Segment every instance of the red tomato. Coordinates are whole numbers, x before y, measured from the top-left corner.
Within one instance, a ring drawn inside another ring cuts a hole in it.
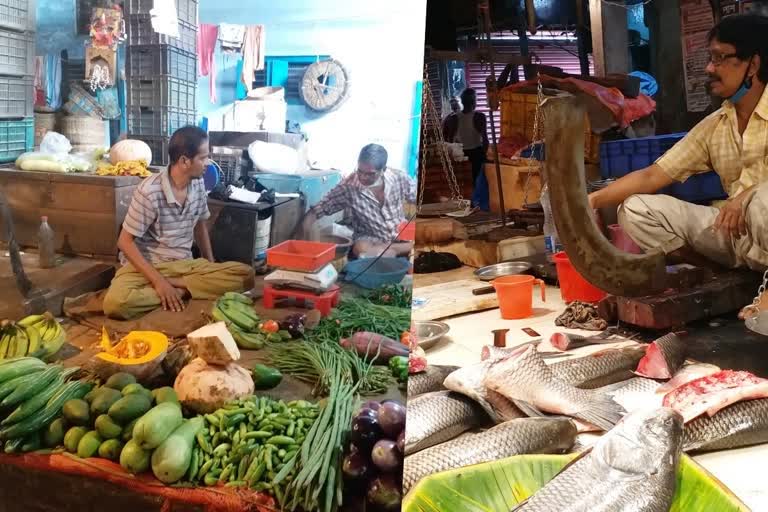
[[[261,327],[265,332],[271,333],[275,333],[279,331],[279,326],[277,322],[273,320],[269,320],[265,322],[264,322]]]

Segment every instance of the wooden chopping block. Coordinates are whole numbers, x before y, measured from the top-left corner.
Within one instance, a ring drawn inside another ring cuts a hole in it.
[[[454,229],[456,229],[456,222],[452,219],[447,218],[427,219],[420,219],[416,218],[416,240],[419,244],[438,243],[448,242],[454,239]]]

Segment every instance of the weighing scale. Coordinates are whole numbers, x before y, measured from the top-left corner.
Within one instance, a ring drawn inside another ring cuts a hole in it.
[[[265,277],[265,282],[274,286],[282,286],[307,290],[318,292],[324,292],[330,289],[337,281],[339,276],[337,271],[333,264],[329,263],[318,271],[314,272],[305,272],[282,269],[278,269]]]

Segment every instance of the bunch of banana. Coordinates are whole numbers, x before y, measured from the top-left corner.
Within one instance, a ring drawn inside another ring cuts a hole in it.
[[[254,350],[262,349],[268,342],[279,342],[291,338],[286,331],[270,332],[264,330],[259,317],[253,309],[253,302],[251,298],[242,294],[231,292],[227,292],[214,303],[211,313],[212,318],[216,321],[224,322],[240,348]]]
[[[45,360],[57,353],[66,341],[66,333],[59,323],[48,313],[41,315],[31,315],[15,323],[7,321],[0,324],[0,359],[8,359],[29,356]]]

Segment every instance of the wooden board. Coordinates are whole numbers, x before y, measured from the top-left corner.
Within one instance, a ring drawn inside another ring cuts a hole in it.
[[[413,288],[414,299],[429,299],[423,306],[413,308],[412,313],[413,320],[436,320],[453,316],[496,308],[498,307],[498,299],[495,293],[475,296],[471,293],[473,289],[484,287],[488,284],[477,279],[463,279],[430,286]]]

